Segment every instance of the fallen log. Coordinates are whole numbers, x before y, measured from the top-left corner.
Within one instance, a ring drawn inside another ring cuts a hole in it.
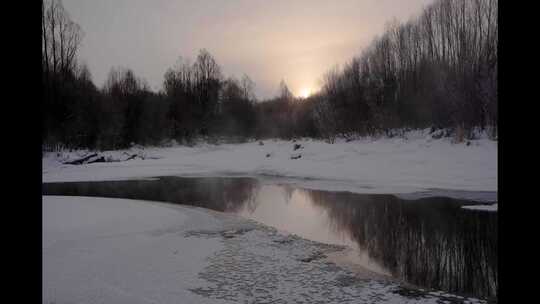
[[[127,161],[133,159],[139,155],[136,154],[134,154],[132,155],[126,159],[124,160]]]
[[[102,162],[106,162],[105,157],[103,156],[100,157],[93,160],[90,160],[86,163],[88,164]]]
[[[93,157],[97,156],[98,154],[96,153],[94,153],[83,157],[82,158],[71,161],[65,162],[63,164],[79,165],[84,163],[86,161]]]

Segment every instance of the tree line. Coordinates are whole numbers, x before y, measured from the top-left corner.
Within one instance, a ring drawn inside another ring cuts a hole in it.
[[[341,68],[333,68],[324,75],[320,92],[306,99],[295,98],[283,80],[276,97],[259,102],[254,94],[255,84],[246,74],[240,79],[224,76],[218,63],[207,50],[200,50],[194,62],[181,57],[164,75],[163,88],[158,92],[153,92],[145,80],[140,78],[129,68],[112,67],[103,88],[99,88],[94,84],[88,68],[77,61],[77,52],[84,35],[80,26],[70,19],[60,0],[45,0],[42,5],[42,76],[43,102],[42,139],[47,150],[60,147],[102,149],[119,149],[135,144],[156,145],[171,139],[188,144],[197,138],[215,139],[221,137],[238,139],[274,137],[287,138],[303,136],[332,139],[336,137],[384,133],[389,134],[397,128],[416,128],[425,127],[448,128],[467,137],[472,137],[474,128],[487,128],[496,136],[497,112],[497,0],[440,0],[425,8],[420,16],[403,24],[394,22],[360,54]]]
[[[42,84],[43,94],[42,138],[46,149],[63,148],[80,148],[113,149],[124,148],[134,144],[159,144],[166,140],[173,139],[187,144],[199,136],[221,136],[245,138],[253,136],[256,124],[254,83],[246,74],[240,79],[223,76],[219,65],[207,50],[200,50],[195,62],[180,58],[174,67],[169,68],[164,75],[163,90],[154,93],[145,80],[140,78],[129,68],[117,67],[111,68],[104,86],[100,89],[94,85],[88,67],[78,63],[76,55],[83,36],[81,27],[71,20],[60,0],[45,0],[42,5]]]
[[[388,132],[397,128],[408,127],[412,128],[431,127],[450,128],[466,137],[471,137],[474,128],[488,129],[496,137],[497,117],[497,49],[498,43],[497,0],[439,0],[424,9],[420,16],[403,24],[392,22],[380,37],[376,38],[360,56],[354,58],[341,69],[335,68],[324,74],[322,93],[317,103],[320,128],[323,133],[346,135],[352,133],[369,134],[379,132]]]

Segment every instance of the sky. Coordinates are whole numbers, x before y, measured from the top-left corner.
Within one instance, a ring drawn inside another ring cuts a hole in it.
[[[132,69],[136,75],[145,79],[155,92],[162,88],[163,76],[167,69],[174,66],[179,57],[195,60],[200,49],[206,48],[220,65],[224,75],[239,78],[245,73],[256,83],[255,92],[260,100],[277,95],[280,81],[284,80],[295,96],[306,95],[319,89],[322,75],[331,68],[345,63],[358,54],[378,35],[382,34],[386,24],[393,20],[404,21],[419,14],[423,8],[434,0],[339,0],[333,1],[311,0],[132,0],[62,0],[72,20],[82,27],[84,36],[79,53],[79,60],[88,65],[96,86],[102,87],[111,67],[127,67]]]

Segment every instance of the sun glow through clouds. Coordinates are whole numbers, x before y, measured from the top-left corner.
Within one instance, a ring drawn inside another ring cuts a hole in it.
[[[300,90],[300,92],[299,96],[302,98],[307,98],[312,94],[312,90],[309,88],[304,88]]]

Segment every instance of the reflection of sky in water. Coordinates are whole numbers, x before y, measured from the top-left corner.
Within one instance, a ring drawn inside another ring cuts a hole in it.
[[[313,203],[310,196],[305,191],[296,189],[290,191],[285,187],[269,185],[265,185],[260,187],[256,193],[255,201],[255,208],[251,205],[246,204],[238,213],[243,216],[265,224],[286,232],[294,234],[310,240],[329,244],[344,245],[351,248],[337,257],[340,262],[358,264],[370,270],[386,274],[390,273],[381,266],[369,258],[366,252],[360,250],[357,243],[351,239],[349,231],[342,229],[336,225],[336,222],[330,220],[327,210]]]
[[[296,234],[307,239],[330,244],[345,245],[353,247],[355,244],[345,232],[332,231],[326,210],[313,205],[309,197],[303,191],[293,190],[289,200],[284,190],[277,186],[262,186],[258,192],[256,197],[257,203],[255,210],[251,211],[246,207],[242,208],[239,213],[243,216],[287,232]]]
[[[498,275],[497,213],[462,209],[462,205],[477,204],[477,202],[454,199],[441,196],[437,197],[400,198],[393,195],[373,194],[360,194],[301,189],[286,185],[261,184],[257,180],[248,178],[196,178],[160,177],[159,179],[123,181],[59,183],[43,183],[43,194],[114,197],[161,201],[198,206],[226,212],[236,213],[280,230],[311,240],[329,244],[344,245],[351,249],[329,256],[330,261],[370,270],[380,273],[391,273],[397,277],[413,284],[451,291],[466,292],[475,295],[496,295]]]

